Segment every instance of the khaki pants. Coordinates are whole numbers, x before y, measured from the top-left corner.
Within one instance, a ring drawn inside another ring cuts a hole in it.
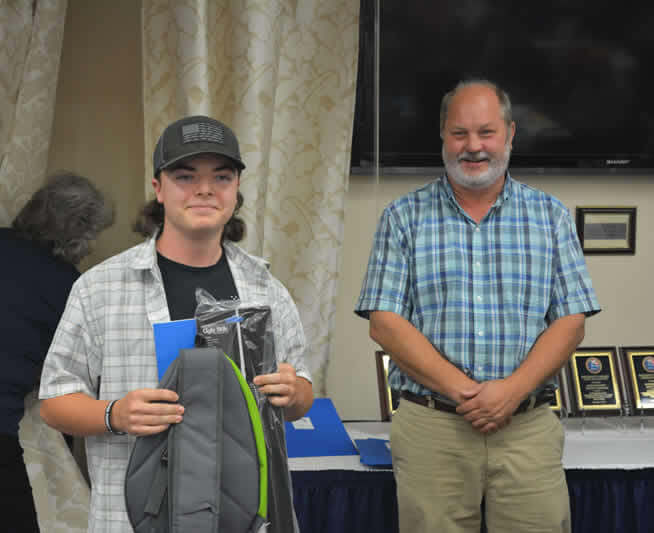
[[[481,520],[480,503],[485,495],[486,524],[489,533],[570,533],[569,495],[561,461],[564,437],[562,425],[547,405],[514,416],[508,426],[489,436],[482,435],[460,416],[420,406],[403,399],[392,420],[391,443],[394,472],[397,484],[400,533],[479,533]]]

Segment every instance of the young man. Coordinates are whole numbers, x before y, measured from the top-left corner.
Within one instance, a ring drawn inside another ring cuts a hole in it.
[[[87,455],[92,486],[89,532],[131,532],[125,509],[123,490],[126,466],[135,436],[156,434],[183,420],[184,410],[175,392],[157,388],[157,373],[152,324],[159,322],[195,316],[195,287],[205,288],[217,299],[266,300],[272,309],[274,336],[279,372],[255,377],[255,383],[273,405],[283,407],[287,420],[299,419],[312,404],[312,386],[303,358],[305,339],[297,310],[288,292],[268,271],[266,262],[246,253],[234,244],[244,236],[244,222],[235,216],[243,200],[238,189],[243,168],[237,138],[227,126],[209,117],[191,116],[167,126],[155,147],[153,187],[157,198],[145,206],[138,229],[153,235],[145,242],[103,262],[82,275],[73,288],[44,365],[40,391],[42,417],[51,426],[70,434],[86,436]]]
[[[400,529],[403,533],[459,533],[480,531],[480,501],[486,500],[486,522],[489,532],[566,532],[570,530],[568,494],[562,465],[563,429],[548,407],[554,377],[583,338],[585,317],[600,311],[569,212],[557,199],[512,180],[507,170],[515,129],[508,95],[489,81],[462,82],[442,99],[440,126],[447,175],[391,203],[381,216],[356,312],[370,319],[370,336],[391,355],[391,386],[401,391],[401,404],[393,419],[391,435],[394,471],[397,480]]]

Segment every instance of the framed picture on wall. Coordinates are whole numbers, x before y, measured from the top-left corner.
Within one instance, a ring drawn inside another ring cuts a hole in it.
[[[635,254],[636,214],[636,207],[576,207],[576,221],[577,231],[584,254]]]

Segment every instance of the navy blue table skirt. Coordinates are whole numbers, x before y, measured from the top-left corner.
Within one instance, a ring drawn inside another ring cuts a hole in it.
[[[292,471],[295,509],[302,533],[398,533],[397,504],[394,479],[390,471],[371,472],[332,470],[320,471]],[[566,474],[571,502],[573,533],[654,533],[654,468],[638,470],[567,470]]]

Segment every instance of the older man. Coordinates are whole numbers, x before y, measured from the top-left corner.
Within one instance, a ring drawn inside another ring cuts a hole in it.
[[[370,319],[370,336],[391,355],[391,387],[401,390],[401,405],[393,419],[391,440],[402,533],[479,532],[481,500],[486,499],[486,522],[490,532],[565,532],[570,530],[568,491],[562,466],[563,429],[548,406],[554,386],[554,377],[583,338],[585,317],[600,311],[568,210],[557,199],[511,179],[507,169],[515,131],[509,96],[495,84],[484,80],[463,81],[443,97],[440,126],[446,175],[393,202],[385,210],[379,223],[356,312]]]

